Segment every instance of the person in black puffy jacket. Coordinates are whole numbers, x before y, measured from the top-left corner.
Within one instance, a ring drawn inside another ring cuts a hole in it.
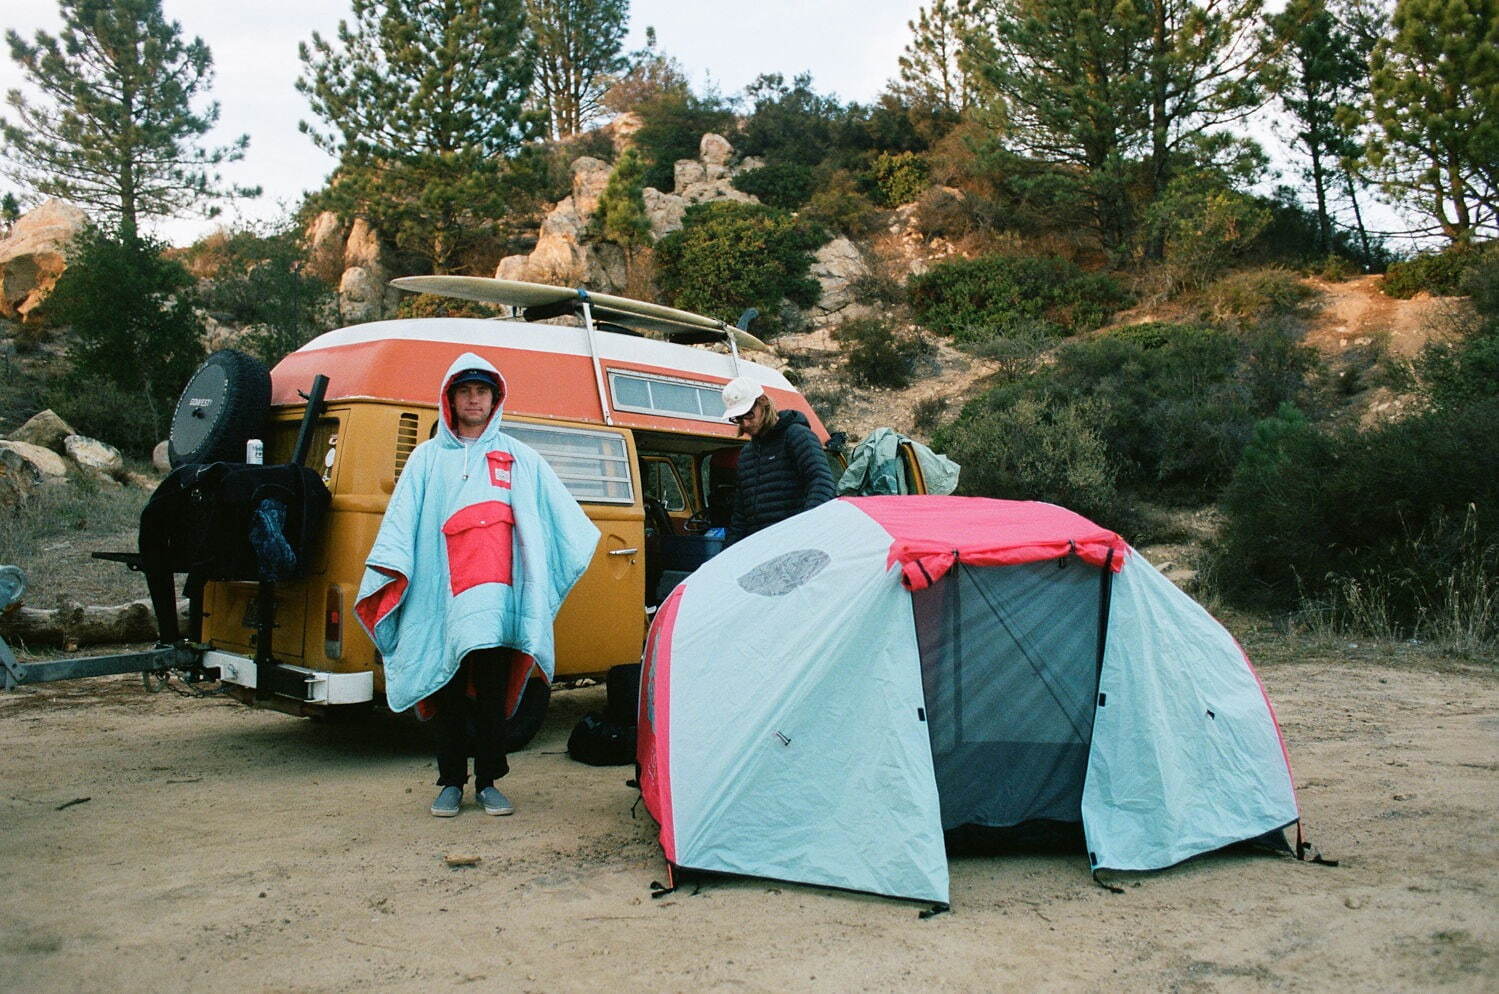
[[[760,385],[745,376],[731,381],[724,389],[725,417],[739,426],[740,432],[751,438],[739,453],[733,514],[726,535],[726,546],[789,517],[835,498],[835,483],[825,455],[804,414],[797,411],[778,412]]]

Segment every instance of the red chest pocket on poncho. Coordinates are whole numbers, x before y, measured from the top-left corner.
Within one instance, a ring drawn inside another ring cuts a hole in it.
[[[510,453],[502,451],[491,451],[486,454],[490,482],[492,486],[505,489],[511,489],[511,476],[514,458]]]
[[[514,520],[512,508],[503,502],[489,501],[463,508],[450,517],[442,526],[447,550],[451,589],[455,596],[472,587],[487,583],[512,584],[512,567]]]

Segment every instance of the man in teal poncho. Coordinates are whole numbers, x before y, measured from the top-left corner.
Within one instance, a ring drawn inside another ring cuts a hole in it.
[[[591,559],[599,533],[544,459],[527,445],[499,430],[507,385],[495,366],[471,352],[454,361],[440,387],[438,433],[412,452],[395,487],[367,564],[354,610],[383,657],[388,705],[397,712],[415,706],[420,717],[435,719],[440,791],[430,810],[439,818],[459,814],[472,745],[476,798],[488,815],[510,814],[514,807],[493,783],[509,771],[504,748],[504,722],[515,711],[528,678],[536,671],[549,681],[554,672],[553,623],[558,608]],[[466,725],[469,710],[475,717],[472,743]]]

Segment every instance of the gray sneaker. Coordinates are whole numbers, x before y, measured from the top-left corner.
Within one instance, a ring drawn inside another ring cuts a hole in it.
[[[508,798],[495,787],[490,786],[478,791],[477,800],[483,807],[486,814],[496,816],[509,815],[513,813],[514,807]]]
[[[453,817],[459,814],[463,789],[458,786],[443,786],[429,810],[434,817]]]

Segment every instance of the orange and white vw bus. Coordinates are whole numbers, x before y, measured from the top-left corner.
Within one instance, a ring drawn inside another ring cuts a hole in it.
[[[779,371],[742,357],[737,346],[755,339],[711,319],[612,297],[606,307],[580,291],[471,279],[492,300],[494,287],[531,287],[562,299],[523,311],[527,317],[577,313],[579,326],[468,318],[389,319],[325,333],[286,357],[271,372],[270,411],[262,431],[265,463],[289,462],[304,414],[304,394],[319,374],[328,380],[304,465],[320,471],[332,500],[299,580],[275,585],[275,693],[256,695],[256,582],[209,582],[202,593],[200,642],[209,648],[203,660],[240,699],[304,715],[383,699],[383,671],[373,645],[351,614],[362,571],[390,495],[412,449],[435,433],[439,380],[457,355],[474,351],[501,368],[509,385],[503,428],[544,455],[602,533],[593,561],[562,607],[556,622],[557,677],[606,674],[614,666],[638,662],[649,614],[676,582],[720,548],[733,492],[733,468],[741,438],[724,418],[720,390],[731,377],[748,376],[761,383],[778,408],[800,410],[826,445],[829,435],[817,414]],[[534,732],[545,709],[548,689],[533,679],[516,722]],[[708,349],[629,332],[665,330],[690,339],[688,317],[699,323],[697,338],[716,337],[721,346]]]

